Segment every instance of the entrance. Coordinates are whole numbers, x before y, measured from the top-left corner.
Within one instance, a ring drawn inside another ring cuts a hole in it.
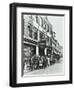
[[[40,56],[44,56],[45,54],[44,49],[46,48],[43,48],[39,47],[39,54]]]
[[[41,40],[39,43],[39,55],[41,56],[45,56],[45,50],[46,44],[46,40]]]

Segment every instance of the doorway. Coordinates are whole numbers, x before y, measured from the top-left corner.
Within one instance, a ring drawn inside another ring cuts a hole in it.
[[[45,56],[45,51],[44,53],[45,48],[43,48],[39,47],[39,55],[41,56]]]

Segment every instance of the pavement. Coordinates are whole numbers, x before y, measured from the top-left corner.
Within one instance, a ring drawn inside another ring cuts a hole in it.
[[[62,62],[58,62],[60,63],[56,63],[47,67],[44,69],[40,69],[32,71],[25,73],[24,72],[24,76],[27,75],[40,75],[43,74],[41,75],[46,74],[51,74],[49,75],[54,74],[52,75],[59,73],[63,73],[64,71],[64,63]]]

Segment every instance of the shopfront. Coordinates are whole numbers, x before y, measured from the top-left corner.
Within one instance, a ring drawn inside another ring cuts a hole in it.
[[[25,71],[26,72],[30,70],[31,59],[33,55],[34,56],[36,53],[36,46],[31,45],[29,44],[25,44],[24,42],[23,49],[23,63],[22,61],[23,67],[23,75]]]

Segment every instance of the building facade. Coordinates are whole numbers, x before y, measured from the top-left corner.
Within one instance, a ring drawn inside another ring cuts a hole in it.
[[[55,40],[53,33],[52,26],[47,17],[46,16],[38,15],[27,15],[23,14],[22,17],[22,25],[23,35],[22,39],[23,49],[22,48],[23,52],[23,63],[22,61],[23,65],[23,69],[24,69],[26,70],[29,65],[29,62],[34,55],[41,56],[47,56],[48,60],[48,64],[50,64],[50,61],[54,60],[53,59],[53,55],[59,54],[60,56],[60,52],[61,53],[59,48],[60,46],[60,45],[57,40]]]
[[[55,38],[52,38],[52,50],[53,56],[52,55],[53,59],[53,60],[58,61],[59,61],[60,57],[64,56],[61,54],[64,53],[60,51],[63,51],[61,49],[63,48]]]

